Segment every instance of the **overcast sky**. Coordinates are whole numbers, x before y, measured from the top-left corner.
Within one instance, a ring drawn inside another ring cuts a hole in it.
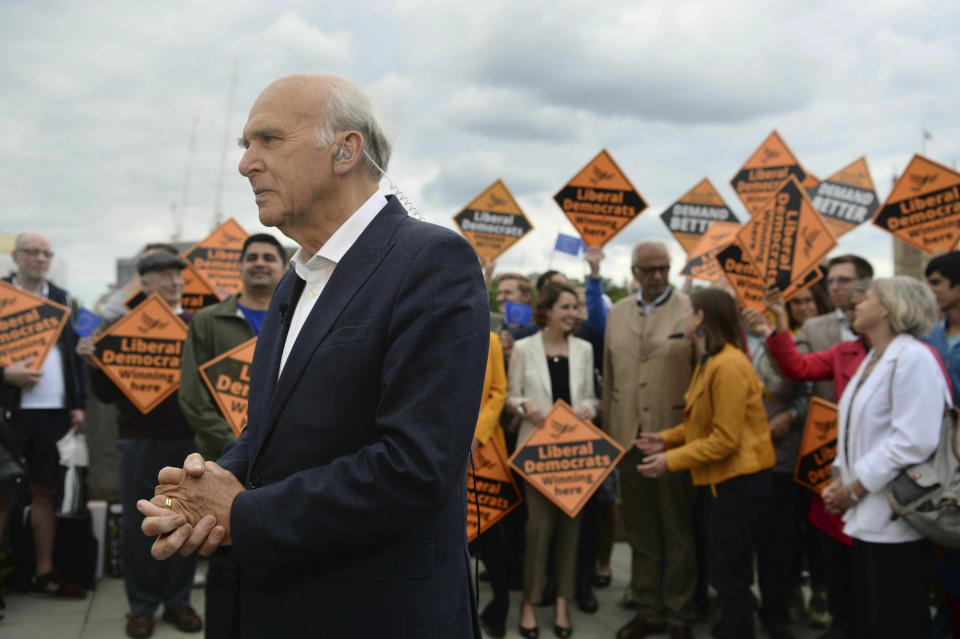
[[[628,276],[629,248],[643,237],[667,239],[678,270],[684,255],[659,218],[659,213],[706,176],[743,222],[747,214],[727,182],[774,127],[809,171],[824,179],[865,153],[881,200],[923,142],[923,127],[931,133],[926,155],[952,167],[960,160],[960,88],[956,79],[960,61],[960,4],[954,1],[784,2],[640,2],[490,1],[478,4],[423,1],[317,3],[251,2],[80,3],[1,0],[0,11],[0,199],[5,203],[0,232],[43,231],[68,265],[66,285],[88,305],[114,280],[114,258],[131,255],[146,242],[169,239],[174,228],[171,209],[186,193],[182,237],[199,240],[212,229],[225,131],[229,125],[221,207],[250,233],[261,231],[249,183],[235,171],[241,154],[235,142],[255,97],[272,79],[294,72],[332,72],[349,78],[370,94],[394,138],[395,150],[388,172],[429,221],[452,227],[452,216],[498,177],[505,181],[536,228],[502,257],[498,270],[544,270],[558,231],[574,232],[551,196],[605,146],[651,206],[608,245],[603,271],[620,281]],[[866,255],[884,276],[892,273],[892,245],[885,232],[865,226],[842,237],[838,250]],[[582,261],[558,253],[551,265],[577,277],[585,271]],[[227,110],[233,63],[238,66],[233,107]],[[193,120],[197,120],[195,150],[189,153]]]

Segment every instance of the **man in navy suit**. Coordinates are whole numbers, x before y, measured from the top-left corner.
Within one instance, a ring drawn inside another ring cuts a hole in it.
[[[251,370],[247,429],[216,463],[190,456],[183,469],[163,469],[155,498],[140,502],[146,535],[160,535],[152,552],[159,559],[177,552],[209,554],[221,543],[232,543],[241,578],[238,608],[243,636],[416,637],[479,637],[466,548],[466,464],[481,397],[488,342],[488,304],[479,261],[469,244],[447,229],[410,218],[396,199],[378,192],[380,169],[388,164],[389,146],[365,96],[349,82],[334,76],[286,76],[270,85],[254,103],[241,141],[246,150],[238,168],[253,186],[261,223],[276,227],[300,245],[291,269],[276,289],[261,330]]]

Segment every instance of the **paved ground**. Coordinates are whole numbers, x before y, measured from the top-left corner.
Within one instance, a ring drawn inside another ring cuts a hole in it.
[[[90,593],[86,599],[78,601],[53,600],[32,595],[9,594],[6,598],[6,618],[0,621],[0,639],[120,639],[124,637],[125,614],[127,609],[122,580],[104,577],[96,590]],[[613,583],[609,588],[596,590],[601,609],[594,615],[583,614],[572,605],[572,619],[575,637],[582,639],[613,639],[617,629],[632,618],[633,614],[616,606],[624,591],[629,570],[629,551],[626,543],[618,543],[615,548],[613,566]],[[507,637],[519,638],[517,631],[520,593],[513,592],[507,627]],[[167,639],[188,637],[168,624],[160,622],[158,613],[154,638]],[[552,637],[552,608],[539,608],[538,615],[541,627],[541,637]],[[803,625],[795,625],[794,630],[798,639],[812,639],[822,632]],[[202,613],[204,599],[202,589],[194,589],[192,604]],[[696,636],[703,639],[710,637],[709,624],[703,623],[694,627]],[[481,581],[481,608],[490,599],[489,587]],[[437,628],[436,637],[443,637],[442,629]],[[758,637],[762,639],[767,635],[760,630]],[[321,637],[323,632],[319,628],[316,637]]]

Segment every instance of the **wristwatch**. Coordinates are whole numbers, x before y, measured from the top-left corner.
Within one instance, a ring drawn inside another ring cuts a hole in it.
[[[855,490],[852,483],[847,486],[849,495],[851,499],[854,504],[858,503],[860,501],[860,497]]]

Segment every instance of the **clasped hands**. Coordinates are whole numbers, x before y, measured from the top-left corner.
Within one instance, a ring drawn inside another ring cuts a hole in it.
[[[187,457],[182,468],[165,467],[160,471],[154,497],[149,500],[138,500],[137,509],[146,516],[140,527],[146,536],[158,536],[151,549],[152,556],[160,561],[177,553],[186,556],[196,552],[203,556],[209,556],[221,545],[232,544],[230,532],[230,514],[233,500],[244,488],[232,473],[194,453]]]
[[[636,470],[644,476],[650,478],[655,478],[664,476],[669,471],[666,461],[665,446],[662,438],[659,433],[641,433],[634,443],[635,447],[646,455],[643,460],[643,463],[636,466]]]

